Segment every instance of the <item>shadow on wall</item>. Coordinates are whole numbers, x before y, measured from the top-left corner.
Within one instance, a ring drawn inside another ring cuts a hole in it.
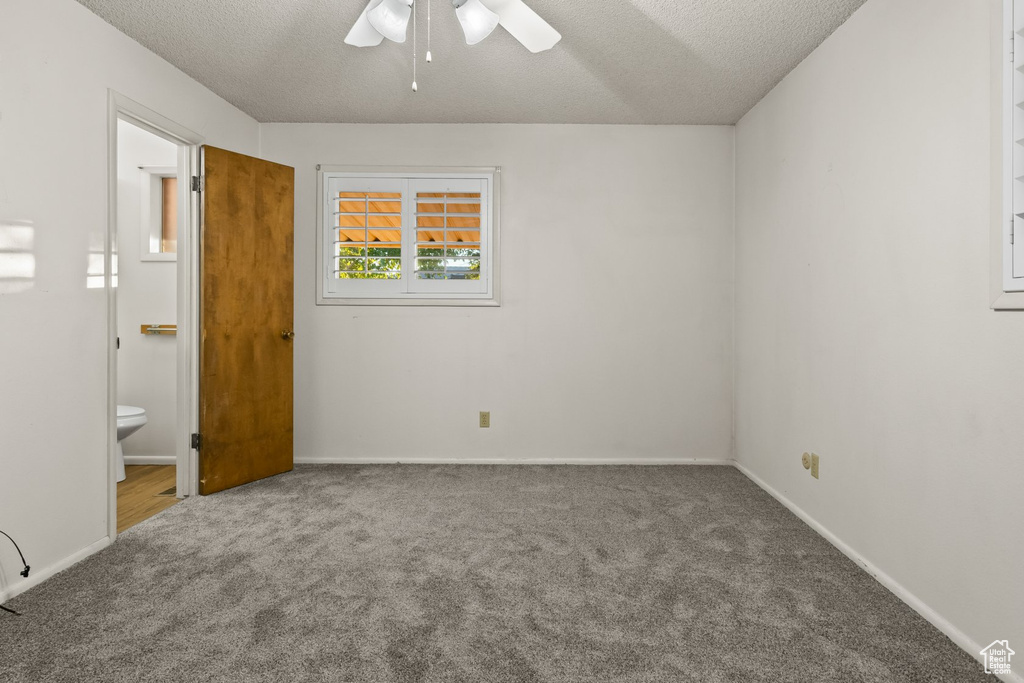
[[[34,244],[35,230],[31,221],[0,221],[0,295],[19,293],[33,289],[35,278],[35,265]]]

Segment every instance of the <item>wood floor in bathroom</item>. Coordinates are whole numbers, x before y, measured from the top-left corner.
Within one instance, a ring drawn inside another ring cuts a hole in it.
[[[176,485],[176,468],[172,466],[150,465],[127,465],[126,470],[126,479],[117,484],[117,530],[119,534],[129,528],[180,502],[174,495],[161,495]]]

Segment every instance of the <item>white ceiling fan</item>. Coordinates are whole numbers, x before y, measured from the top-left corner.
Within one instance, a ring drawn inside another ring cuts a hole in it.
[[[488,36],[499,24],[530,51],[536,53],[552,48],[561,38],[560,34],[521,0],[451,0],[466,37],[467,44],[474,45]],[[370,0],[368,4],[346,37],[344,43],[359,47],[378,46],[385,38],[398,43],[404,43],[415,0]]]

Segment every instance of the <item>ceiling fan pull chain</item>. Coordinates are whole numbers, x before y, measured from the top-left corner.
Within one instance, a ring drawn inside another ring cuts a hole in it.
[[[431,0],[427,0],[427,47],[425,60],[428,64],[432,62],[432,57],[430,48],[431,40]]]
[[[414,0],[413,5],[413,93],[420,89],[416,86],[416,2]]]

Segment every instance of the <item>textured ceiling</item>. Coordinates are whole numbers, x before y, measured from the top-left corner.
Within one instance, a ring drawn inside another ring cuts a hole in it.
[[[433,65],[424,64],[427,0],[419,0],[419,93],[411,92],[412,37],[405,45],[386,42],[375,48],[353,48],[342,42],[367,0],[77,0],[98,15],[261,122],[336,122],[423,123],[427,122],[733,124],[866,0],[527,0],[528,4],[560,32],[563,40],[550,51],[532,55],[500,27],[476,47],[466,46],[449,0],[431,0]]]

